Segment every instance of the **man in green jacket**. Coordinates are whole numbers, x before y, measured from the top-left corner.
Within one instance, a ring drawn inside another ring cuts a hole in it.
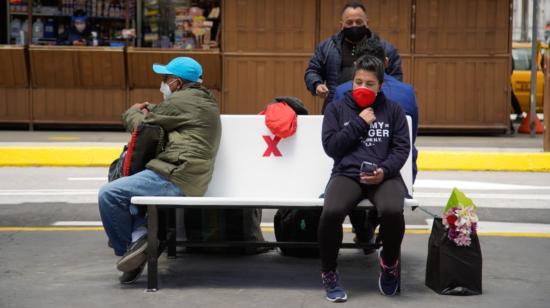
[[[145,170],[130,176],[120,178],[103,186],[98,195],[100,213],[103,225],[116,255],[122,257],[117,263],[117,268],[123,272],[119,282],[126,284],[135,282],[143,270],[146,260],[147,238],[146,220],[130,202],[132,196],[203,196],[212,177],[215,159],[219,146],[221,134],[221,124],[218,105],[215,99],[208,90],[201,85],[202,68],[199,63],[189,57],[177,57],[166,65],[153,65],[153,71],[163,77],[160,90],[164,96],[164,101],[157,105],[146,103],[135,104],[123,114],[123,122],[128,131],[132,131],[141,123],[160,125],[167,133],[167,142],[163,151],[147,164]]]

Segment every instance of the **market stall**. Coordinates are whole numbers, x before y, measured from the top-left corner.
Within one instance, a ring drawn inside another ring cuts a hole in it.
[[[205,85],[218,97],[222,113],[256,114],[278,95],[295,96],[303,100],[311,114],[320,114],[322,102],[307,91],[304,82],[304,72],[316,45],[340,30],[341,10],[346,0],[251,1],[189,0],[162,1],[158,0],[35,0],[31,6],[27,0],[9,0],[10,43],[22,45],[12,54],[4,50],[2,61],[14,56],[16,65],[28,67],[30,84],[5,78],[0,85],[0,106],[8,106],[0,116],[0,122],[6,123],[32,119],[38,122],[105,124],[120,123],[119,112],[134,103],[146,101],[160,102],[160,79],[151,72],[152,63],[165,63],[174,57],[185,55],[193,57],[203,65]],[[395,46],[401,55],[404,80],[415,87],[419,109],[420,131],[475,131],[497,133],[504,132],[509,128],[511,28],[510,1],[475,0],[471,1],[419,0],[366,1],[370,28]],[[98,33],[82,41],[80,47],[59,47],[61,28],[75,27],[82,11],[86,12],[86,28]],[[91,102],[72,104],[83,92]],[[55,69],[45,67],[50,61]],[[14,97],[23,103],[13,103]]]

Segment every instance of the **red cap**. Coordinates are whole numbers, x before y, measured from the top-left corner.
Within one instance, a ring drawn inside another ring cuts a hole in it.
[[[293,109],[283,102],[277,102],[268,105],[265,110],[259,114],[265,114],[265,124],[274,135],[283,138],[287,138],[293,135],[296,131],[297,126],[296,113]]]

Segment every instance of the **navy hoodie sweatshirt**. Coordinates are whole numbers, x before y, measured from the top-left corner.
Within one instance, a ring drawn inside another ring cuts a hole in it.
[[[332,171],[332,176],[341,175],[358,178],[362,161],[369,161],[377,164],[384,172],[384,180],[400,175],[400,170],[407,160],[410,150],[410,142],[408,126],[405,114],[399,104],[386,99],[383,92],[379,92],[372,107],[376,118],[372,125],[368,125],[359,115],[362,110],[355,102],[350,91],[346,93],[342,100],[329,104],[325,110],[322,131],[322,141],[325,152],[335,160]]]

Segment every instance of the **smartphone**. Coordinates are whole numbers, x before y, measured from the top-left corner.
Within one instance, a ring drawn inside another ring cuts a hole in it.
[[[364,161],[361,163],[360,172],[360,176],[366,176],[364,175],[370,176],[374,175],[375,170],[378,168],[377,164],[368,161]]]

